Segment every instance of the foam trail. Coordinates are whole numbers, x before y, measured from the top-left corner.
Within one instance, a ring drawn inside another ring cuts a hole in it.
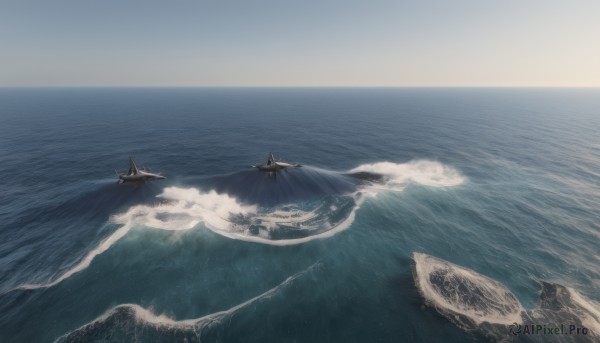
[[[357,204],[352,210],[350,214],[341,222],[331,229],[318,234],[301,238],[285,239],[280,239],[274,240],[257,236],[251,236],[246,234],[235,232],[231,232],[219,230],[211,230],[223,236],[233,239],[237,239],[245,241],[265,244],[277,246],[285,246],[301,244],[317,239],[321,239],[331,237],[340,232],[345,230],[351,226],[355,219],[355,213],[361,206]],[[305,214],[304,216],[311,218],[311,215]]]
[[[218,322],[224,318],[232,316],[235,312],[257,301],[264,299],[269,298],[278,292],[282,288],[294,282],[294,281],[308,272],[320,266],[322,262],[317,262],[308,267],[308,268],[289,277],[285,281],[273,288],[230,309],[212,314],[199,318],[196,322],[197,327],[200,334],[203,329],[216,322]]]
[[[274,230],[283,223],[292,226],[296,225],[295,230],[313,232],[315,227],[302,227],[302,223],[309,221],[314,221],[316,214],[298,212],[285,218],[286,214],[280,210],[275,210],[276,216],[266,212],[258,216],[258,207],[241,205],[236,199],[224,194],[219,194],[214,191],[202,192],[194,188],[167,187],[158,197],[165,201],[157,206],[138,205],[131,207],[127,212],[111,217],[112,222],[123,225],[90,252],[76,265],[54,280],[47,283],[21,285],[14,289],[34,289],[52,287],[88,267],[96,256],[103,253],[128,233],[133,227],[139,227],[175,231],[192,229],[200,223],[204,223],[208,229],[218,234],[229,238],[253,242],[280,246],[304,243],[316,239],[329,237],[349,227],[354,219],[354,212],[359,208],[356,204],[347,217],[332,227],[325,227],[325,231],[301,238],[285,239],[273,239],[251,234],[250,227],[254,224],[240,223],[231,220],[235,217],[242,217],[244,223],[250,217],[258,217],[261,225],[266,227],[265,231]]]
[[[164,200],[162,204],[155,206],[139,205],[131,207],[127,212],[112,217],[112,222],[123,225],[90,252],[76,265],[51,282],[38,284],[28,284],[19,286],[15,289],[33,289],[53,286],[88,267],[96,256],[103,253],[135,227],[142,227],[173,231],[191,229],[202,223],[213,232],[228,238],[263,244],[282,246],[301,244],[317,239],[328,238],[350,227],[355,219],[356,212],[369,192],[363,189],[350,194],[336,196],[331,204],[324,204],[312,210],[293,209],[289,210],[276,209],[262,213],[256,205],[241,205],[237,199],[226,194],[220,194],[215,191],[203,192],[195,188],[166,187],[157,197]],[[384,190],[402,190],[407,184],[412,182],[430,186],[443,187],[458,185],[464,181],[464,177],[456,170],[437,162],[420,160],[401,164],[386,162],[362,165],[350,171],[352,173],[367,173],[384,174],[387,179]]]
[[[218,194],[213,191],[202,193],[195,188],[187,189],[169,187],[159,196],[169,202],[156,207],[142,206],[135,206],[125,213],[114,217],[115,222],[125,225],[135,225],[166,230],[186,230],[194,227],[201,222],[209,229],[218,234],[229,238],[272,245],[284,246],[305,243],[312,240],[330,237],[348,228],[354,220],[355,212],[359,207],[362,201],[361,193],[354,194],[351,202],[352,208],[347,216],[341,221],[335,222],[333,226],[315,220],[319,215],[315,212],[321,208],[312,211],[292,210],[284,211],[280,209],[265,213],[259,213],[257,206],[242,206],[234,199],[225,194]],[[314,233],[306,237],[286,239],[272,239],[267,236],[269,232],[275,231],[283,224],[288,227],[293,227],[296,232],[309,232]],[[260,234],[252,234],[251,230],[261,225]]]
[[[474,271],[422,253],[413,253],[415,263],[415,282],[425,300],[436,308],[438,312],[466,330],[473,329],[485,322],[492,324],[499,324],[508,325],[522,322],[521,314],[523,310],[521,305],[512,293],[501,284]]]
[[[379,162],[378,163],[361,165],[349,171],[351,173],[370,173],[374,174],[385,175],[387,179],[385,185],[389,187],[393,190],[401,190],[407,185],[411,183],[415,183],[427,186],[438,187],[447,187],[459,185],[465,181],[465,177],[457,170],[451,167],[438,162],[425,160],[415,160],[405,163]]]
[[[168,200],[178,200],[157,206],[138,205],[131,208],[125,213],[112,217],[112,222],[123,225],[86,255],[81,261],[54,280],[47,283],[21,285],[13,289],[34,289],[51,287],[61,282],[75,274],[89,267],[94,258],[108,250],[114,244],[121,239],[135,226],[141,226],[166,230],[189,230],[203,220],[214,225],[220,226],[227,225],[227,221],[223,218],[233,212],[238,213],[247,213],[255,210],[255,206],[245,207],[238,204],[236,200],[226,195],[220,195],[215,192],[203,193],[194,188],[188,189],[173,187],[168,187],[158,197]]]
[[[214,313],[198,318],[178,321],[161,314],[157,314],[136,304],[122,304],[111,309],[97,319],[59,337],[55,342],[75,342],[85,340],[95,339],[94,334],[113,336],[110,330],[119,329],[125,331],[125,335],[133,333],[136,337],[139,331],[144,331],[138,327],[148,326],[161,333],[161,337],[167,336],[180,338],[184,336],[190,337],[196,341],[200,341],[202,331],[206,328],[219,323],[224,319],[232,316],[238,311],[256,302],[269,298],[274,295],[281,289],[289,285],[308,272],[321,265],[319,261],[307,268],[289,277],[279,285],[265,292],[227,310]],[[129,326],[134,326],[133,331]]]
[[[114,222],[125,225],[130,224],[165,230],[188,230],[194,227],[200,222],[219,228],[225,228],[230,225],[229,218],[232,214],[246,215],[256,213],[256,206],[244,206],[238,203],[236,199],[224,194],[218,194],[214,191],[204,193],[194,188],[167,187],[158,197],[164,199],[166,203],[156,206],[134,206],[125,213],[113,217]]]
[[[61,282],[76,273],[88,267],[96,256],[106,251],[116,242],[126,235],[132,227],[129,225],[123,225],[107,238],[102,241],[95,249],[90,252],[76,265],[51,282],[43,284],[25,284],[17,287],[14,289],[21,289],[25,290],[51,287]]]

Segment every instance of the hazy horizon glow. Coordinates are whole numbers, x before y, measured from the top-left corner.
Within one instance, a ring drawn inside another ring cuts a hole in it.
[[[16,1],[10,0],[0,3],[0,86],[55,86],[66,87],[91,86],[192,87],[196,86],[277,87],[594,87],[600,86],[600,1],[421,1],[417,3],[398,1],[356,1],[350,0],[306,1],[175,1]]]

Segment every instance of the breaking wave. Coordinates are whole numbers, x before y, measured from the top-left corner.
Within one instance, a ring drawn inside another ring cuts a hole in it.
[[[314,240],[330,237],[350,227],[366,195],[381,191],[400,190],[410,182],[427,186],[444,187],[457,185],[464,181],[464,177],[456,170],[437,162],[427,161],[412,161],[404,164],[385,162],[362,165],[345,173],[329,171],[308,167],[281,171],[275,178],[259,171],[245,172],[214,178],[208,181],[216,190],[205,191],[195,188],[167,187],[156,197],[162,201],[157,205],[134,205],[124,213],[112,216],[111,221],[121,226],[93,249],[77,264],[53,280],[46,283],[21,285],[16,289],[33,289],[53,286],[88,267],[96,256],[102,254],[134,228],[146,228],[175,231],[192,229],[202,224],[213,232],[228,238],[258,243],[281,246],[300,244]],[[267,201],[269,194],[276,194],[276,203]]]
[[[438,187],[444,187],[457,186],[465,181],[465,177],[456,169],[438,162],[425,160],[416,160],[400,164],[389,162],[380,162],[372,164],[365,164],[350,170],[350,174],[371,176],[376,175],[381,176],[380,181],[388,188],[392,190],[402,190],[409,184],[414,183],[427,186]]]
[[[319,266],[319,261],[306,269],[293,275],[277,286],[261,294],[227,310],[214,313],[198,318],[178,321],[163,314],[157,314],[136,304],[125,304],[119,305],[109,310],[103,315],[89,323],[58,338],[55,342],[65,343],[69,342],[106,341],[106,340],[127,342],[134,341],[172,342],[176,341],[193,342],[200,342],[204,330],[220,324],[225,319],[231,318],[240,310],[252,304],[268,299],[274,295],[281,289],[289,285],[306,273]]]

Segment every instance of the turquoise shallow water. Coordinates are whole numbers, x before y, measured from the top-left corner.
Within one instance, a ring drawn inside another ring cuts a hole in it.
[[[538,339],[478,331],[451,321],[422,298],[413,278],[413,252],[422,252],[480,273],[506,287],[526,310],[538,306],[543,283],[562,285],[584,297],[594,313],[600,300],[600,230],[598,210],[600,202],[600,91],[596,89],[1,89],[0,102],[0,341],[14,342],[55,341],[135,341],[318,342],[430,342]],[[114,169],[125,169],[130,154],[140,163],[166,175],[168,179],[134,187],[116,184]],[[273,177],[249,168],[271,151],[288,161],[303,163],[303,168],[285,171]],[[600,318],[585,323],[593,332]],[[563,337],[582,341],[590,337]]]

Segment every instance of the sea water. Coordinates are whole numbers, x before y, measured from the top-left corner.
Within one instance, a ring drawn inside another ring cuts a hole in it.
[[[553,317],[554,325],[577,323],[600,335],[600,89],[318,89],[154,88],[18,89],[0,89],[0,342],[156,341],[251,342],[448,342],[545,339],[549,337],[511,336],[508,323],[519,317],[523,324],[545,324],[527,316],[544,302],[544,294],[572,294],[570,299],[588,310],[570,317]],[[115,170],[127,170],[128,157],[168,178],[140,185],[118,184]],[[483,294],[508,294],[494,309],[508,312],[489,332],[478,324],[495,322],[489,314],[478,312],[472,296],[483,289]],[[447,282],[444,290],[460,290],[450,310],[420,287],[415,259],[425,275],[421,286]],[[302,167],[269,174],[250,167],[265,160],[269,152],[288,162],[300,163]],[[591,340],[589,336],[563,337],[558,339]]]

